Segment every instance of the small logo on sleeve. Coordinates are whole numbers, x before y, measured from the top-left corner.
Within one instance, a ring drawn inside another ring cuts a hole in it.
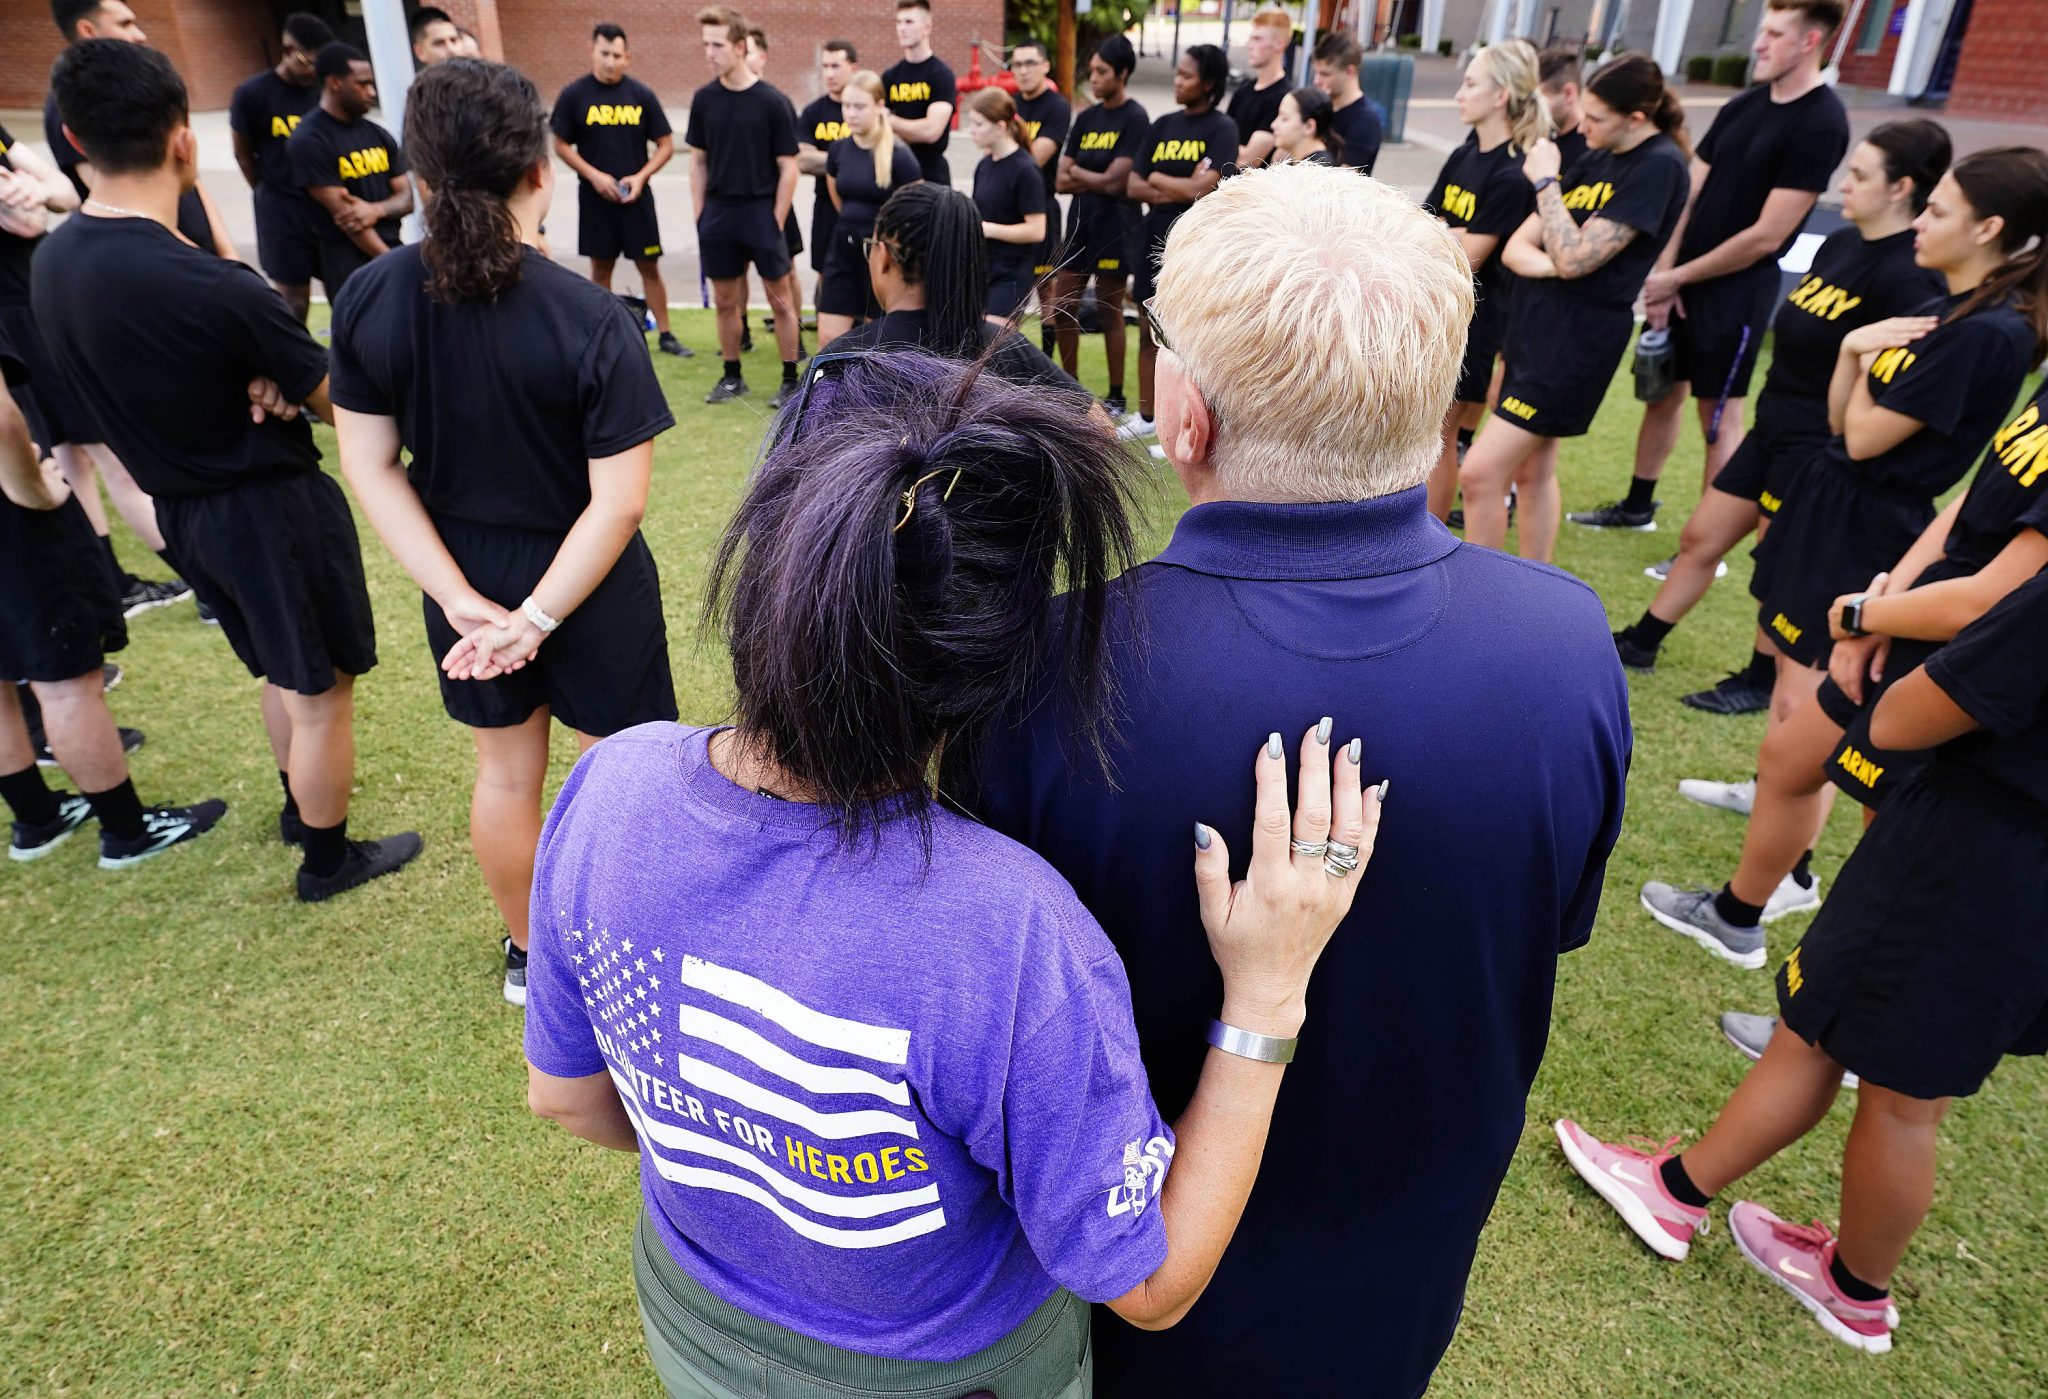
[[[1162,1190],[1174,1148],[1173,1142],[1156,1136],[1144,1142],[1142,1148],[1138,1139],[1128,1142],[1122,1154],[1123,1182],[1109,1191],[1106,1210],[1109,1216],[1140,1215]]]

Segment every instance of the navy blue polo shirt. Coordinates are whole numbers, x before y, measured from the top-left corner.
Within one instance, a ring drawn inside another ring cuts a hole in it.
[[[1477,1239],[1523,1128],[1525,1099],[1546,1047],[1557,955],[1589,938],[1608,854],[1620,828],[1631,739],[1626,688],[1599,599],[1565,572],[1460,542],[1427,513],[1420,488],[1365,502],[1317,505],[1203,504],[1185,513],[1167,550],[1137,571],[1111,622],[1127,712],[1115,743],[1118,789],[1062,750],[1063,715],[1047,705],[988,746],[971,803],[988,823],[1033,848],[1068,878],[1120,950],[1128,969],[1141,1046],[1159,1108],[1172,1120],[1191,1098],[1221,994],[1192,883],[1191,827],[1199,819],[1226,834],[1238,878],[1249,855],[1255,747],[1274,729],[1293,747],[1322,714],[1335,716],[1335,742],[1362,737],[1365,779],[1393,781],[1377,846],[1353,911],[1318,965],[1299,1054],[1283,1082],[1266,1157],[1242,1224],[1205,1296],[1173,1331],[1146,1334],[1099,1310],[1094,1334],[1099,1394],[1408,1396],[1421,1392],[1454,1331]]]

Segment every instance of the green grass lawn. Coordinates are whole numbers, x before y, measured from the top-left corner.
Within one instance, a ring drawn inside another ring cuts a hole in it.
[[[414,868],[326,905],[300,907],[290,893],[296,857],[276,840],[277,787],[250,681],[221,638],[184,605],[137,619],[114,712],[149,734],[134,771],[146,801],[225,797],[233,808],[218,834],[128,874],[100,874],[87,837],[42,862],[0,872],[0,1395],[439,1394],[652,1395],[626,1257],[637,1191],[634,1161],[581,1143],[525,1112],[519,1014],[498,997],[498,921],[466,848],[470,742],[440,710],[416,592],[364,525],[363,545],[385,662],[359,686],[357,834],[420,829],[427,847]],[[1634,891],[1645,878],[1717,880],[1733,867],[1743,823],[1678,798],[1679,776],[1747,774],[1762,720],[1704,717],[1676,702],[1746,656],[1752,622],[1744,557],[1668,645],[1658,675],[1633,678],[1637,742],[1629,813],[1592,946],[1563,960],[1550,1053],[1530,1104],[1530,1127],[1479,1253],[1463,1327],[1435,1383],[1442,1394],[2015,1395],[2048,1390],[2048,1230],[2037,1204],[2048,1167],[2048,1077],[2039,1061],[2012,1061],[1946,1128],[1939,1199],[1900,1276],[1900,1350],[1878,1359],[1851,1354],[1742,1263],[1719,1224],[1682,1267],[1656,1261],[1561,1161],[1548,1123],[1569,1113],[1602,1134],[1699,1132],[1744,1071],[1713,1022],[1723,1008],[1767,1009],[1770,979],[1716,962],[1640,913]],[[753,400],[706,409],[716,355],[657,360],[680,426],[660,439],[646,534],[661,564],[683,718],[716,721],[729,702],[723,655],[696,632],[706,560],[750,464],[775,378],[771,337],[757,334]],[[1637,616],[1654,588],[1640,569],[1671,551],[1700,477],[1696,434],[1679,448],[1658,534],[1563,533],[1560,562],[1598,588],[1618,623]],[[1846,1101],[1814,1136],[1739,1188],[1789,1216],[1833,1218]],[[1617,495],[1627,477],[1637,408],[1620,380],[1595,431],[1563,453],[1568,509]],[[1815,861],[1830,886],[1857,828],[1845,801]],[[1155,547],[1182,503],[1162,468]],[[690,344],[711,344],[709,316],[692,311],[677,326]],[[1773,955],[1790,950],[1806,920],[1772,929]],[[130,564],[156,566],[121,534]],[[1084,376],[1101,388],[1100,346]]]

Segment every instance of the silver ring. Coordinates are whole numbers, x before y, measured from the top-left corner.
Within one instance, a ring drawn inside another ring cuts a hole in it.
[[[1344,879],[1357,868],[1356,863],[1341,863],[1326,854],[1323,861],[1323,869],[1328,876],[1340,880]]]
[[[1341,863],[1346,863],[1355,869],[1360,853],[1360,847],[1348,845],[1333,839],[1326,842],[1327,853]]]
[[[1313,842],[1304,842],[1298,839],[1290,838],[1291,849],[1294,854],[1315,857],[1324,856],[1329,846],[1329,842],[1325,841]]]

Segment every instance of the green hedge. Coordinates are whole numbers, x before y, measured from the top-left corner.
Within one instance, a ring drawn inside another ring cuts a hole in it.
[[[1439,40],[1437,47],[1438,54],[1442,56],[1451,56],[1454,51],[1454,42],[1448,38]]]
[[[1711,79],[1715,59],[1709,55],[1695,55],[1686,60],[1685,71],[1687,81],[1695,83],[1705,83]]]
[[[1749,54],[1724,54],[1714,59],[1713,80],[1716,84],[1729,87],[1742,88],[1747,86],[1752,64]]]
[[[1421,45],[1421,38],[1419,33],[1405,33],[1397,36],[1396,42],[1398,48],[1410,50],[1419,50]]]

